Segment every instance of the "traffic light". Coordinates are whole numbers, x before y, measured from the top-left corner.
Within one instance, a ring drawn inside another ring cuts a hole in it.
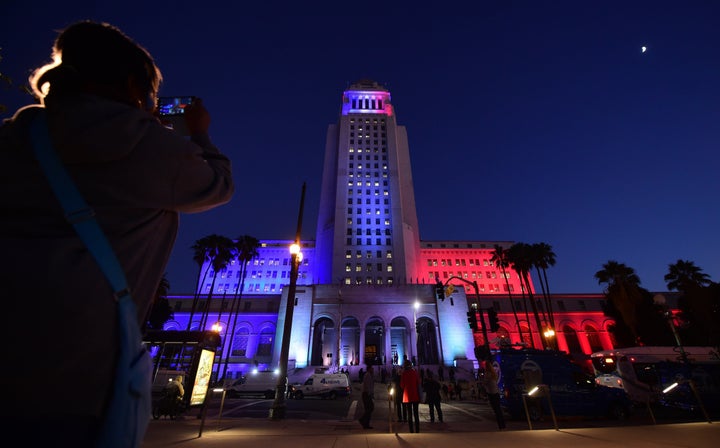
[[[437,300],[441,300],[444,301],[445,299],[445,290],[443,285],[439,282],[437,282],[435,286],[435,296]]]
[[[469,328],[473,330],[473,331],[477,331],[478,329],[478,324],[476,314],[474,310],[470,311],[466,313],[468,317],[467,319],[469,324]]]
[[[496,332],[500,329],[499,324],[497,312],[494,308],[488,308],[487,311],[490,331],[492,332]]]

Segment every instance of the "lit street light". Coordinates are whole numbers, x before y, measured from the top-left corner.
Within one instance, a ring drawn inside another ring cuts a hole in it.
[[[299,266],[302,260],[302,254],[300,251],[302,221],[306,184],[303,182],[295,242],[290,247],[291,258],[290,275],[290,282],[288,288],[284,326],[283,327],[281,350],[278,367],[279,373],[274,402],[270,409],[270,418],[276,420],[285,418],[286,412],[286,404],[285,399],[287,383],[287,371],[289,356],[289,349],[296,290],[296,285],[298,276]]]

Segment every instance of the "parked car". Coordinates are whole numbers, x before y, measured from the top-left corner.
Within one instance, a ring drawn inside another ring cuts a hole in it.
[[[319,373],[311,375],[303,384],[295,384],[290,386],[290,397],[297,399],[302,399],[307,396],[317,396],[323,398],[334,399],[340,396],[346,396],[350,395],[351,391],[347,375],[342,373],[334,374],[326,374]]]
[[[607,417],[618,419],[627,418],[632,407],[632,403],[624,390],[597,385],[592,374],[583,371],[580,366],[571,362],[565,353],[551,350],[503,349],[493,353],[493,365],[498,373],[498,383],[501,394],[501,403],[513,419],[526,419],[525,408],[526,403],[529,416],[533,420],[540,419],[542,415],[550,415],[550,401],[555,414],[559,416],[574,416]],[[535,386],[539,386],[538,390],[532,393]]]
[[[278,383],[279,377],[279,373],[270,371],[259,371],[250,373],[236,380],[225,388],[227,396],[233,398],[243,396],[260,395],[266,398],[274,398]],[[285,383],[287,386],[287,377]]]

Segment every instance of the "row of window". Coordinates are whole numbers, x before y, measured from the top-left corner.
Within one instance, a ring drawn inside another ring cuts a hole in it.
[[[373,118],[372,121],[368,118],[364,118],[360,117],[357,118],[353,117],[354,118],[350,118],[351,128],[353,128],[353,124],[357,122],[359,125],[372,123],[374,126],[375,124],[374,129],[378,128],[377,127],[376,124],[381,124],[384,131],[385,127],[385,119],[383,118],[379,119],[377,118]]]
[[[393,285],[393,278],[391,277],[384,278],[380,277],[358,277],[354,278],[348,277],[344,277],[344,284],[349,285],[364,285],[362,284],[371,285],[375,284],[378,285],[382,285],[384,284],[389,285]]]
[[[369,215],[373,214],[373,209],[369,208],[365,208],[365,214]],[[359,215],[364,213],[362,208],[357,208],[355,213]],[[352,215],[354,210],[350,207],[348,207],[347,212],[348,215]],[[380,215],[380,208],[375,208],[374,210],[374,214],[376,215]],[[389,209],[384,209],[384,215],[388,216],[391,214],[390,213]]]
[[[355,200],[355,204],[360,205],[364,204],[362,198],[358,198]],[[373,204],[373,199],[367,198],[365,200],[365,205],[369,205]],[[389,205],[389,200],[390,199],[387,198],[383,199],[383,205]],[[374,204],[376,205],[380,205],[380,200],[381,199],[378,198],[374,199]],[[347,203],[348,201],[348,205],[353,205],[353,200],[352,198],[348,198]]]
[[[448,271],[442,271],[442,278],[448,279],[451,276],[457,276],[466,279],[472,278],[473,279],[480,279],[485,278],[490,279],[502,278],[511,279],[512,277],[510,272],[506,271],[504,275],[495,271],[486,271],[484,277],[482,272],[478,271],[460,271],[456,272]],[[438,279],[441,277],[439,271],[432,271],[427,274],[430,280]]]
[[[363,242],[362,238],[355,238],[355,246],[362,246]],[[374,245],[378,246],[382,246],[383,242],[382,238],[376,238]],[[346,238],[346,246],[353,246],[353,238]],[[392,246],[392,238],[386,238],[384,245],[388,246]],[[364,245],[373,245],[372,238],[366,238]]]
[[[493,260],[483,259],[481,265],[480,259],[461,259],[454,259],[454,266],[466,266],[466,262],[470,266],[494,266]],[[427,259],[428,266],[453,266],[453,259],[440,259],[438,263],[438,259]]]
[[[363,254],[361,250],[355,250],[355,258],[363,258]],[[365,252],[365,258],[373,258],[373,253],[370,249]],[[348,259],[352,258],[352,250],[346,250],[345,258]],[[385,257],[392,260],[392,251],[389,250],[385,252]],[[376,258],[382,258],[383,251],[377,250],[375,254]]]
[[[374,232],[371,228],[367,228],[364,233],[369,236],[373,234],[378,235],[384,234],[387,235],[391,235],[391,231],[389,228],[383,229],[376,228]],[[348,228],[346,232],[347,235],[353,235],[353,232],[357,235],[362,235],[364,230],[360,228],[356,228],[354,232],[352,228]]]
[[[353,225],[353,219],[349,216],[347,220],[347,225]],[[366,218],[365,224],[368,225],[372,225],[372,219],[370,218]],[[384,224],[385,226],[389,226],[391,221],[387,218],[384,219]],[[362,225],[362,218],[357,218],[356,220],[356,224],[358,225]],[[381,223],[381,219],[379,218],[375,218],[375,225],[380,225]]]
[[[359,263],[355,263],[355,272],[361,272],[365,271],[369,272],[373,271],[373,263],[366,263],[363,268],[363,264]],[[352,272],[353,268],[351,263],[346,263],[345,268],[345,272]],[[376,263],[374,268],[378,271],[383,271],[383,263]],[[392,264],[387,264],[385,268],[387,272],[392,272],[393,268]]]
[[[365,195],[370,196],[371,194],[375,196],[379,196],[380,194],[380,190],[376,189],[374,190],[374,194],[371,193],[372,190],[368,189],[366,190],[365,191]],[[348,195],[351,196],[355,193],[353,189],[348,189]],[[362,195],[363,193],[362,189],[357,189],[356,194],[358,195]],[[383,196],[389,196],[389,192],[387,190],[383,190]]]

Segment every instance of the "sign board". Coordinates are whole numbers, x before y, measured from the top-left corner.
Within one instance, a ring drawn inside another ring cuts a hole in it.
[[[202,349],[199,360],[190,398],[190,406],[202,405],[206,397],[209,386],[215,354],[215,352],[207,349]]]

